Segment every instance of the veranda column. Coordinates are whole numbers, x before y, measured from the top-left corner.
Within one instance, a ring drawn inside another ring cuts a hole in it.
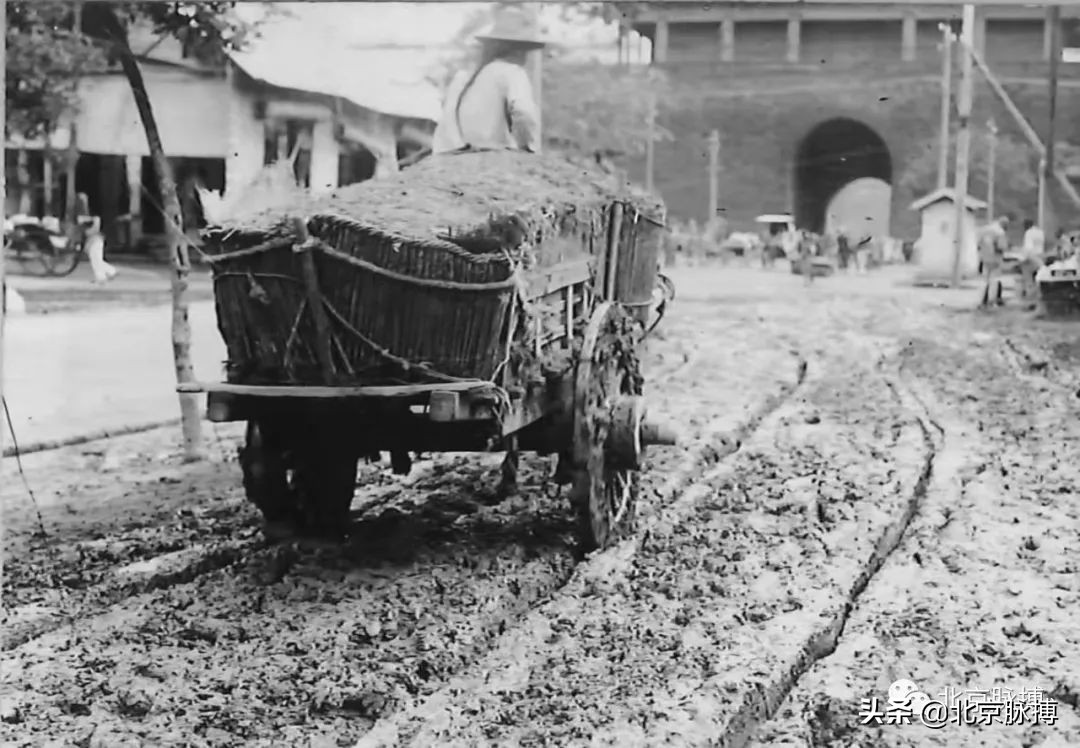
[[[915,15],[910,12],[906,12],[902,20],[902,60],[905,62],[912,62],[916,60],[917,38],[917,27]]]
[[[979,54],[985,57],[986,48],[987,21],[985,12],[976,6],[975,15],[974,37],[973,46]]]
[[[29,166],[29,156],[28,152],[24,147],[17,150],[16,161],[16,168],[18,191],[18,213],[24,215],[30,215],[32,208],[32,201],[31,178]]]
[[[1047,13],[1043,20],[1043,48],[1042,57],[1043,61],[1049,61],[1051,57],[1054,43],[1054,28],[1049,16],[1051,14]]]
[[[662,20],[657,22],[656,26],[653,51],[653,63],[666,63],[668,54],[668,46],[669,30],[667,21]]]
[[[788,20],[787,27],[787,51],[786,60],[790,63],[797,63],[800,57],[801,35],[801,15],[796,13],[791,16]]]
[[[726,15],[721,21],[719,30],[720,40],[720,58],[722,62],[730,62],[734,60],[735,54],[735,21],[730,15]]]

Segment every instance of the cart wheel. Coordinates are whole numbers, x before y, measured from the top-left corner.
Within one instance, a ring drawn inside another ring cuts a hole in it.
[[[257,421],[249,421],[247,425],[245,444],[239,451],[239,460],[241,467],[246,498],[258,507],[267,523],[278,524],[294,524],[298,518],[298,509],[295,497],[289,486],[286,454],[284,447],[274,429]]]
[[[595,308],[586,330],[577,365],[573,405],[573,452],[575,473],[570,494],[578,516],[581,541],[585,551],[608,547],[633,531],[636,519],[636,506],[639,490],[639,474],[633,467],[620,465],[609,456],[607,444],[613,409],[620,396],[640,396],[642,391],[642,380],[635,346],[638,336],[636,323],[619,306],[606,302]]]
[[[290,485],[296,497],[301,519],[299,529],[302,533],[327,538],[342,538],[348,534],[350,507],[355,494],[359,457],[359,453],[327,438],[321,439],[317,438],[309,441],[294,454]]]

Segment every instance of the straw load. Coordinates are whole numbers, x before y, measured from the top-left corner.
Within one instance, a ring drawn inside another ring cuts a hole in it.
[[[622,244],[633,244],[640,225],[654,227],[663,221],[663,205],[654,197],[631,191],[595,168],[554,155],[488,151],[432,157],[394,175],[315,195],[276,182],[264,184],[214,217],[217,225],[204,232],[205,249],[214,271],[218,323],[228,351],[228,377],[232,382],[288,384],[341,383],[377,384],[493,377],[506,357],[512,307],[516,308],[530,276],[575,256],[603,254],[614,204],[621,203],[631,230],[621,232]],[[315,276],[320,310],[313,310],[310,276]],[[329,355],[318,352],[319,338],[328,338]]]

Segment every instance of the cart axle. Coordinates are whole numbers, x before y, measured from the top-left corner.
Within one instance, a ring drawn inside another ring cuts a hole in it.
[[[645,422],[641,428],[641,436],[642,444],[648,446],[678,446],[678,434],[676,430],[668,424],[655,422]]]
[[[622,396],[617,399],[612,408],[606,447],[608,453],[620,467],[628,469],[640,469],[645,446],[676,446],[678,442],[677,432],[669,425],[647,420],[645,399],[640,396]]]

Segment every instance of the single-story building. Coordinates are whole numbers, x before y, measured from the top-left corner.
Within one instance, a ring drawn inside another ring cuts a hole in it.
[[[163,144],[179,181],[188,175],[199,177],[207,188],[224,192],[244,189],[265,165],[295,154],[294,170],[298,183],[314,190],[325,190],[394,172],[400,159],[429,144],[439,110],[439,94],[433,87],[389,81],[348,67],[347,51],[286,55],[269,43],[231,54],[222,66],[206,66],[194,60],[180,40],[132,30],[131,41],[137,52]],[[100,216],[110,250],[150,250],[165,233],[160,197],[144,131],[128,82],[119,69],[85,76],[79,86],[80,107],[71,121],[60,123],[47,143],[9,139],[5,166],[8,188],[6,214],[63,215],[68,192],[66,163],[73,130],[77,161],[73,171],[74,191],[88,194],[91,213]]]
[[[951,278],[956,257],[957,196],[953,188],[940,188],[917,200],[909,207],[920,214],[921,231],[916,246],[918,261],[917,282],[926,283],[940,282]],[[962,247],[959,260],[959,272],[962,279],[972,278],[978,274],[979,262],[977,235],[979,228],[979,219],[988,206],[986,202],[966,194],[964,201]]]

